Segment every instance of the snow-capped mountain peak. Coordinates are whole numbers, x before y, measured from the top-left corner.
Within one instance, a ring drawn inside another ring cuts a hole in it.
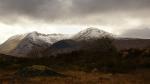
[[[86,29],[82,31],[81,31],[75,35],[74,34],[73,39],[82,40],[91,39],[95,38],[108,37],[112,37],[113,35],[112,34],[99,29],[97,28],[91,27]]]

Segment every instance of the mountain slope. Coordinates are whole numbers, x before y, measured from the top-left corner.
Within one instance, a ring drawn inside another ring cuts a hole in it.
[[[11,50],[15,49],[20,42],[26,35],[26,34],[22,35],[17,35],[10,37],[7,41],[0,45],[0,53],[8,54]]]

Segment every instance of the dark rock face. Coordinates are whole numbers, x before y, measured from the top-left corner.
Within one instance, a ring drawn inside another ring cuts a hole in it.
[[[45,57],[49,56],[48,57],[58,55],[58,54],[69,53],[73,51],[79,50],[81,46],[80,44],[79,46],[79,43],[73,40],[63,40],[59,41],[50,46],[49,48],[45,49],[45,51],[43,51],[44,56],[47,56]]]
[[[73,48],[77,47],[77,43],[74,42],[76,41],[70,40],[61,40],[63,41],[59,41],[55,43],[50,47],[53,48],[57,48],[61,49],[68,48]]]

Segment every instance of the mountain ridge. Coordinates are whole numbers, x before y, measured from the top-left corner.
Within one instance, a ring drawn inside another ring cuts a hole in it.
[[[36,54],[35,57],[41,57],[42,55],[43,50],[49,49],[50,47],[51,51],[51,52],[55,53],[56,51],[60,53],[62,51],[66,53],[68,49],[68,51],[76,50],[76,47],[82,46],[85,43],[82,43],[78,45],[76,45],[76,41],[88,41],[96,39],[104,38],[108,38],[115,39],[114,44],[118,49],[130,48],[135,47],[134,43],[135,41],[135,44],[141,46],[139,45],[143,45],[146,46],[150,44],[148,42],[144,42],[148,40],[139,41],[141,40],[139,39],[133,39],[127,38],[129,39],[123,38],[118,38],[116,37],[112,34],[99,29],[97,28],[91,27],[77,33],[73,35],[61,34],[45,34],[39,33],[35,31],[31,32],[26,34],[13,36],[11,37],[5,42],[1,45],[0,46],[0,53],[16,56],[21,57],[28,57],[29,54],[32,53],[32,55]],[[146,43],[144,44],[140,43],[142,42]],[[122,40],[125,40],[123,43]],[[127,46],[122,46],[125,45]],[[132,46],[133,44],[134,46]],[[61,48],[62,47],[64,48]]]

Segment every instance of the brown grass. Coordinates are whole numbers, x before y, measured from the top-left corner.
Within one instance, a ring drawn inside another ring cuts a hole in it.
[[[61,72],[67,75],[67,77],[38,77],[22,78],[14,78],[1,76],[0,82],[3,82],[1,83],[0,84],[150,84],[150,70],[139,70],[141,71],[137,71],[132,73],[118,74],[120,73],[116,74],[106,73],[94,72],[88,73],[80,71],[71,71]]]

